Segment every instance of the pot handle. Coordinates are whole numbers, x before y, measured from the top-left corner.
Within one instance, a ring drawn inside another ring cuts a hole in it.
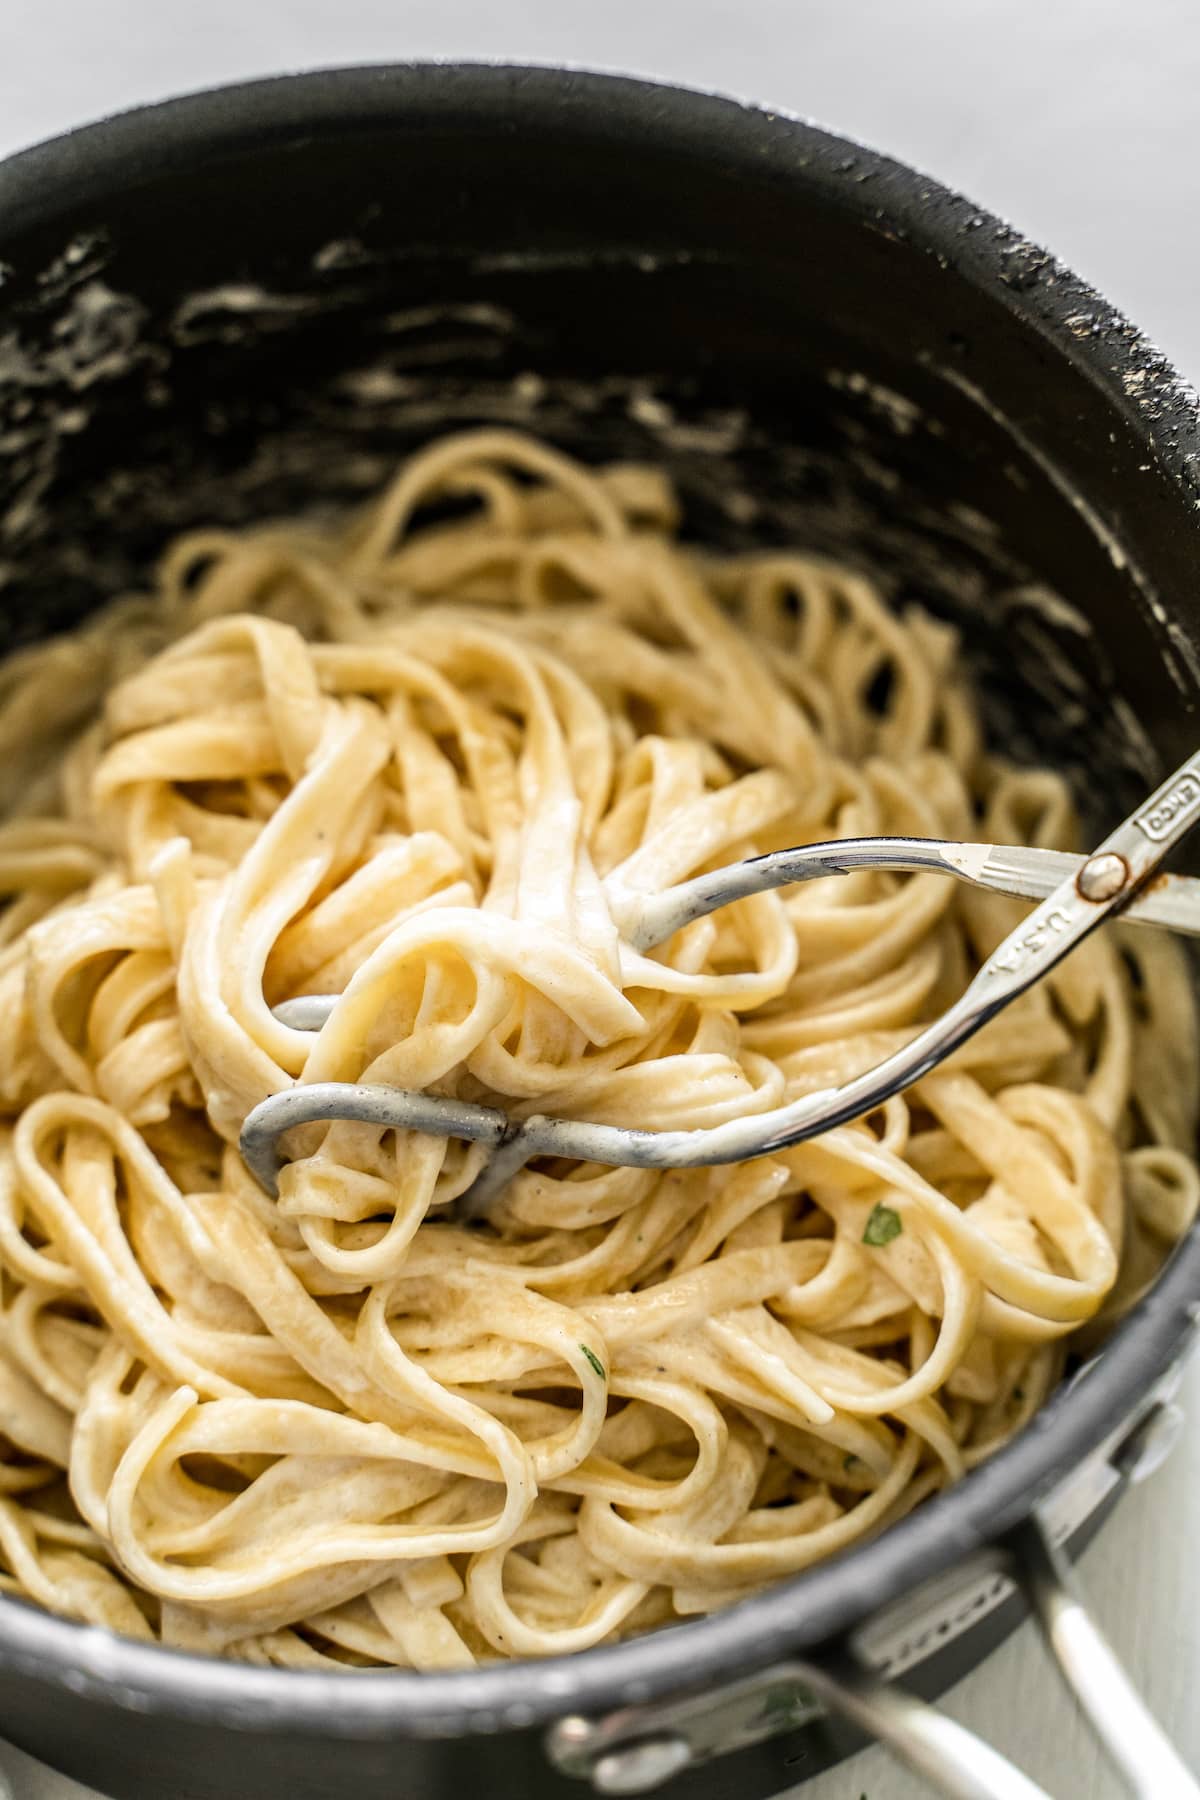
[[[709,1692],[621,1709],[598,1719],[574,1715],[560,1719],[546,1737],[550,1761],[563,1773],[588,1780],[600,1795],[633,1795],[647,1792],[697,1763],[836,1713],[889,1748],[947,1800],[1054,1800],[987,1742],[878,1671],[886,1663],[858,1633],[814,1660],[793,1657]],[[991,1557],[991,1568],[1022,1588],[1062,1676],[1134,1800],[1200,1800],[1200,1782],[1191,1774],[1141,1698],[1087,1608],[1062,1540],[1064,1519],[1040,1505]],[[1105,1494],[1122,1482],[1138,1483],[1157,1469],[1174,1441],[1183,1414],[1171,1401],[1180,1362],[1141,1414],[1097,1459]],[[1095,1467],[1082,1485],[1093,1498],[1078,1517],[1086,1518],[1095,1507]]]
[[[1075,1572],[1036,1510],[1010,1539],[1013,1578],[1020,1582],[1060,1672],[1134,1800],[1200,1800],[1200,1786],[1145,1704],[1087,1607]],[[805,1666],[805,1680],[821,1700],[882,1742],[949,1800],[1051,1800],[1049,1796],[988,1744],[898,1685],[887,1683],[850,1652]]]
[[[894,1681],[885,1680],[853,1637],[844,1647],[823,1652],[820,1662],[794,1658],[695,1699],[627,1709],[596,1720],[571,1715],[558,1721],[546,1738],[551,1761],[562,1773],[589,1780],[596,1793],[613,1796],[645,1794],[696,1763],[788,1728],[802,1728],[823,1714],[838,1713],[901,1759],[945,1800],[1054,1800],[988,1743]],[[1153,1718],[1087,1610],[1068,1560],[1036,1513],[1010,1541],[1006,1572],[1022,1586],[1062,1675],[1135,1800],[1200,1800],[1200,1787]]]
[[[949,1800],[1053,1800],[1049,1795],[984,1740],[900,1686],[886,1682],[847,1653],[823,1656],[821,1664],[805,1664],[804,1681],[821,1701],[882,1744],[928,1782],[933,1791]]]
[[[1141,1697],[1122,1664],[1088,1610],[1077,1575],[1063,1550],[1055,1544],[1036,1509],[1013,1541],[1021,1578],[1046,1642],[1062,1674],[1112,1762],[1137,1800],[1200,1800],[1200,1786]]]

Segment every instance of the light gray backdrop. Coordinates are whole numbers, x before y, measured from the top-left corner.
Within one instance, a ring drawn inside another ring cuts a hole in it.
[[[0,155],[108,111],[224,81],[321,65],[427,57],[554,62],[633,72],[708,87],[789,109],[890,151],[959,187],[1051,247],[1129,313],[1198,382],[1200,374],[1200,9],[1194,0],[612,0],[154,0],[0,0]],[[1168,1468],[1130,1498],[1084,1560],[1085,1576],[1103,1623],[1193,1762],[1200,1765],[1200,1552],[1200,1366],[1189,1380],[1192,1423]],[[1115,1800],[1120,1790],[1099,1762],[1028,1627],[953,1693],[948,1709],[975,1729],[993,1732],[1061,1800]],[[874,1750],[798,1793],[796,1800],[914,1800],[928,1791]],[[67,1800],[83,1793],[11,1752],[0,1752],[17,1800]]]

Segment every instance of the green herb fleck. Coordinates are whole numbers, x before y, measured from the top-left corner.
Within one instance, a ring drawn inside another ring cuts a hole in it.
[[[862,1241],[869,1246],[878,1247],[885,1246],[899,1236],[903,1229],[901,1217],[894,1209],[882,1204],[877,1204],[868,1217]]]
[[[845,1472],[849,1473],[861,1462],[855,1453],[847,1453],[844,1458],[843,1463],[843,1468]]]
[[[1013,1389],[1013,1397],[1018,1402],[1023,1402],[1025,1398],[1025,1391],[1023,1387],[1018,1386]]]
[[[603,1365],[593,1350],[585,1344],[580,1343],[579,1347],[598,1377],[602,1380],[606,1380],[606,1373]]]

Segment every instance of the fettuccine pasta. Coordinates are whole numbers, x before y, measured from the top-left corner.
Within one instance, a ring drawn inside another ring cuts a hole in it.
[[[863,873],[739,901],[642,954],[621,936],[622,906],[707,868],[784,845],[895,832],[1077,848],[1072,799],[1060,777],[989,753],[952,629],[913,607],[898,617],[861,573],[787,548],[718,556],[681,542],[671,487],[650,467],[584,468],[531,439],[491,430],[435,442],[355,518],[191,533],[166,553],[154,593],[122,600],[70,637],[15,654],[0,670],[0,1017],[0,1582],[41,1606],[140,1638],[280,1665],[445,1667],[573,1650],[723,1606],[878,1531],[985,1457],[1030,1418],[1064,1368],[1147,1283],[1196,1209],[1197,1032],[1185,970],[1165,934],[1109,927],[938,1069],[870,1118],[769,1158],[698,1172],[533,1163],[514,1178],[486,1225],[457,1223],[452,1205],[481,1167],[478,1147],[339,1121],[291,1133],[277,1201],[258,1188],[236,1151],[247,1111],[297,1082],[381,1082],[536,1113],[654,1128],[705,1128],[837,1083],[875,1062],[953,1000],[1023,907],[931,874]],[[319,1034],[279,1023],[272,1007],[312,992],[341,996]]]

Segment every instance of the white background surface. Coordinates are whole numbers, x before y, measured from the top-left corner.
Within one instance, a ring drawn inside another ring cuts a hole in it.
[[[1200,9],[1193,0],[588,0],[148,0],[0,0],[0,155],[105,112],[218,82],[320,65],[426,57],[555,62],[623,70],[714,88],[801,113],[915,163],[1017,223],[1028,236],[1046,243],[1132,316],[1200,385]],[[1187,1380],[1190,1425],[1168,1468],[1128,1498],[1083,1561],[1083,1574],[1100,1620],[1193,1766],[1200,1764],[1200,1365]],[[994,1737],[1060,1800],[1115,1800],[1120,1793],[1055,1681],[1039,1642],[1028,1626],[955,1690],[946,1707],[959,1720]],[[929,1791],[874,1750],[802,1789],[804,1800],[915,1800]],[[0,1748],[17,1800],[78,1800],[84,1791]]]

